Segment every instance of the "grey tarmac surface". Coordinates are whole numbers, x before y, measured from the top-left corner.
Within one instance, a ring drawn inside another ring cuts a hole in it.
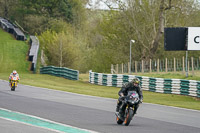
[[[52,131],[45,129],[32,126],[21,123],[11,121],[3,119],[0,118],[0,132],[3,133],[57,133],[54,131]]]
[[[105,133],[120,133],[124,132],[131,133],[135,132],[144,133],[189,133],[200,133],[200,111],[189,110],[185,109],[164,106],[152,104],[143,103],[140,107],[136,115],[128,127],[121,125],[116,124],[114,112],[115,110],[117,100],[115,99],[104,98],[82,95],[47,89],[23,85],[19,85],[15,92],[11,92],[8,86],[8,81],[0,81],[0,108],[4,108],[10,110],[24,113],[51,120],[57,122],[77,127]]]

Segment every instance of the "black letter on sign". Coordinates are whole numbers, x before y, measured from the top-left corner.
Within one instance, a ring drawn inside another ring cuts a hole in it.
[[[194,39],[195,44],[196,43],[200,43],[195,40],[198,38],[200,37],[198,36],[196,36]]]

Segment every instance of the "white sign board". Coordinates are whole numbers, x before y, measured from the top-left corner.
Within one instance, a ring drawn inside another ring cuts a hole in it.
[[[187,50],[200,50],[200,27],[188,27],[188,46]]]

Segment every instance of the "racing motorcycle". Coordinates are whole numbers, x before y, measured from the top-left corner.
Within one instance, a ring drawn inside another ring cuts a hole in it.
[[[18,76],[12,76],[11,79],[11,84],[10,82],[11,87],[11,91],[15,91],[15,89],[17,86],[19,78]]]
[[[129,125],[131,121],[134,116],[134,111],[135,105],[139,103],[140,100],[139,97],[138,93],[135,91],[129,91],[127,96],[122,97],[123,99],[121,107],[120,105],[120,110],[118,114],[116,114],[116,118],[117,116],[116,120],[118,124],[120,124],[125,123],[123,124],[127,126]],[[126,111],[123,111],[124,110]]]

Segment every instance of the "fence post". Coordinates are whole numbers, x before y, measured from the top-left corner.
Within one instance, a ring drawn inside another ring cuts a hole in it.
[[[151,58],[150,61],[150,74],[152,72],[151,63]]]
[[[165,72],[168,72],[168,66],[167,57],[165,60]]]
[[[118,63],[116,67],[118,68],[116,68],[117,70],[117,75],[119,72],[119,68]]]
[[[157,71],[159,74],[159,59],[157,59]]]
[[[188,69],[187,70],[189,75],[190,63],[189,65],[190,61],[188,59],[187,65],[188,63]]]
[[[199,63],[200,65],[200,57],[199,55],[198,64],[198,69],[196,70],[199,70],[200,68]]]
[[[111,64],[111,74],[113,74],[113,64]]]
[[[128,62],[128,72],[130,75],[130,62]]]
[[[144,61],[142,59],[142,73],[144,73]]]
[[[135,61],[135,73],[137,73],[137,61]]]
[[[176,72],[176,60],[174,56],[174,72]]]
[[[124,73],[123,70],[123,62],[121,65],[122,71],[122,75]]]
[[[182,61],[182,65],[183,69],[182,67],[183,71],[183,74],[185,74],[185,66],[184,62],[185,62],[184,56],[183,55]]]
[[[194,77],[194,63],[193,65],[194,61],[193,63],[193,57],[191,57],[191,61],[192,69],[192,74]]]

